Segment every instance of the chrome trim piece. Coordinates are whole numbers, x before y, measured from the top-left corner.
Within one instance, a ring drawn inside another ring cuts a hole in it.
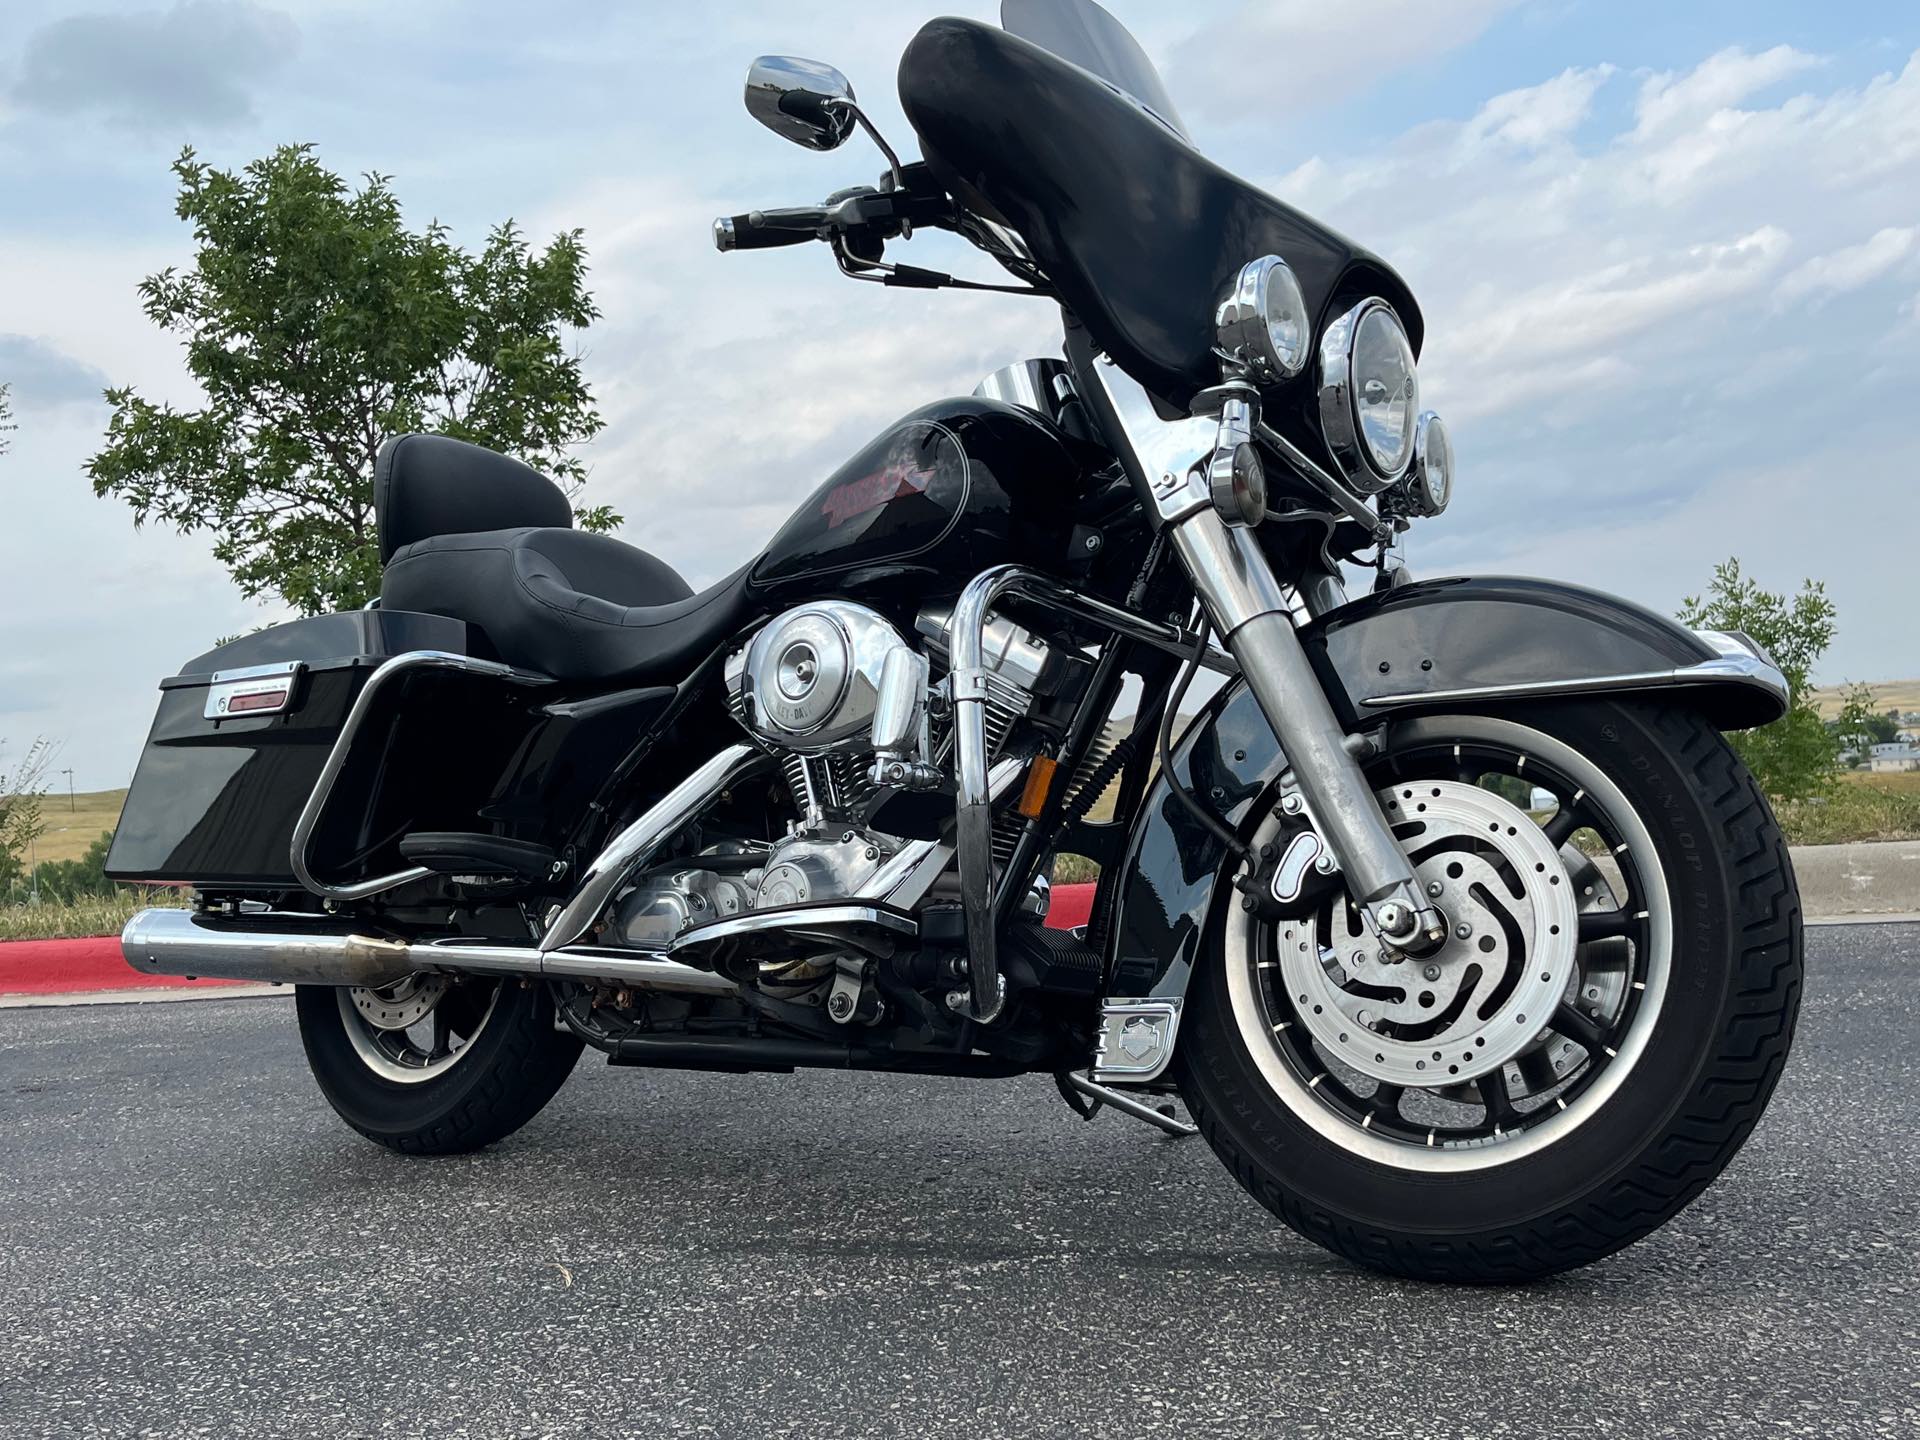
[[[1215,318],[1217,345],[1231,368],[1243,372],[1264,386],[1293,378],[1303,371],[1311,350],[1312,324],[1298,279],[1285,260],[1274,254],[1249,262],[1238,274],[1232,289],[1218,307]],[[1276,310],[1290,318],[1298,335],[1295,352],[1284,355],[1273,338]]]
[[[909,937],[919,935],[919,925],[913,918],[871,905],[835,904],[752,911],[699,926],[676,937],[669,948],[669,953],[704,947],[725,941],[772,933],[805,937],[813,933],[829,935],[841,926],[868,925]]]
[[[264,920],[281,920],[291,926],[313,918],[294,915],[249,917],[243,922],[224,921],[181,909],[151,909],[138,912],[123,929],[122,948],[130,966],[143,973],[299,984],[379,987],[421,972],[562,977],[603,980],[643,990],[720,995],[737,993],[737,986],[723,976],[644,953],[588,948],[545,954],[531,947],[499,945],[462,939],[410,943],[402,940],[340,933],[319,934],[259,929]]]
[[[743,744],[725,748],[679,784],[654,806],[613,838],[588,869],[579,888],[550,923],[538,946],[543,953],[555,951],[580,939],[598,919],[621,885],[665,841],[729,786],[772,764],[771,758],[755,747]]]
[[[1118,434],[1110,437],[1128,475],[1149,511],[1162,525],[1175,523],[1198,510],[1212,507],[1211,493],[1201,472],[1218,447],[1220,427],[1215,417],[1203,415],[1171,420],[1162,417],[1147,391],[1103,354],[1092,367],[1091,382],[1098,387],[1117,422]]]
[[[1068,367],[1058,358],[1042,357],[1013,363],[998,369],[981,381],[972,393],[975,397],[993,400],[1023,408],[1057,423],[1060,415],[1059,385],[1069,374]]]
[[[211,677],[203,709],[203,718],[216,721],[236,718],[253,719],[281,713],[288,708],[305,666],[302,662],[289,661],[215,672]],[[234,708],[235,701],[273,695],[278,695],[270,704]]]
[[[1090,1072],[1091,1079],[1096,1082],[1146,1083],[1158,1078],[1172,1061],[1184,998],[1111,997],[1103,1001]]]
[[[291,838],[290,861],[293,875],[312,893],[339,902],[366,898],[432,875],[432,870],[417,866],[347,885],[328,884],[315,877],[308,866],[307,852],[334,785],[349,756],[353,742],[376,697],[397,678],[421,669],[450,669],[464,673],[494,677],[518,686],[542,686],[554,683],[548,676],[495,662],[447,652],[422,650],[403,653],[384,662],[369,678],[360,691],[297,822]]]
[[[1791,694],[1784,676],[1772,663],[1744,650],[1737,654],[1724,654],[1698,663],[1669,670],[1573,678],[1561,680],[1371,696],[1361,703],[1369,708],[1593,693],[1598,692],[1666,688],[1713,684],[1736,684],[1758,689],[1776,697],[1784,707]]]

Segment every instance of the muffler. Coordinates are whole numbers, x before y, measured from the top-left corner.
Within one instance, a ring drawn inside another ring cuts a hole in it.
[[[512,946],[468,939],[416,942],[360,934],[325,917],[276,914],[217,916],[176,909],[146,909],[135,914],[123,930],[122,951],[133,969],[149,974],[293,984],[380,987],[419,972],[510,975],[598,980],[642,990],[712,995],[735,995],[738,987],[724,976],[660,957],[598,947],[567,947],[544,954],[533,946]]]

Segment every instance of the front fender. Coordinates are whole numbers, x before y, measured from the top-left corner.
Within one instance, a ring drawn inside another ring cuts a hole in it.
[[[1356,731],[1395,717],[1582,694],[1648,694],[1696,708],[1721,729],[1745,728],[1778,719],[1788,708],[1788,687],[1770,656],[1743,635],[1693,631],[1640,606],[1589,589],[1524,578],[1448,578],[1415,583],[1339,607],[1303,629],[1301,637],[1342,723]],[[1098,897],[1110,915],[1108,995],[1181,1001],[1197,958],[1226,858],[1225,847],[1173,796],[1163,775],[1148,791],[1112,883],[1119,891]],[[1172,761],[1175,774],[1238,830],[1285,767],[1276,739],[1245,683],[1237,680],[1217,694],[1193,725]]]

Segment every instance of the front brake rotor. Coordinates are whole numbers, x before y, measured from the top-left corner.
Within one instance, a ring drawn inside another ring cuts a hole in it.
[[[1447,938],[1439,952],[1408,958],[1370,933],[1351,898],[1339,896],[1307,916],[1279,924],[1277,964],[1298,1020],[1332,1058],[1368,1077],[1397,1086],[1436,1088],[1465,1083],[1495,1071],[1529,1047],[1545,1028],[1575,974],[1578,931],[1575,897],[1560,855],[1529,815],[1492,791],[1453,781],[1403,782],[1377,792],[1382,809],[1413,863],[1419,885],[1447,919]]]

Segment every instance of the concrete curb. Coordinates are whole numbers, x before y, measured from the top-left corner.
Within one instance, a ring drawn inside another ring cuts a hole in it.
[[[1824,846],[1793,847],[1792,856],[1805,916],[1810,920],[1846,917],[1893,917],[1920,913],[1920,841],[1886,841]]]

